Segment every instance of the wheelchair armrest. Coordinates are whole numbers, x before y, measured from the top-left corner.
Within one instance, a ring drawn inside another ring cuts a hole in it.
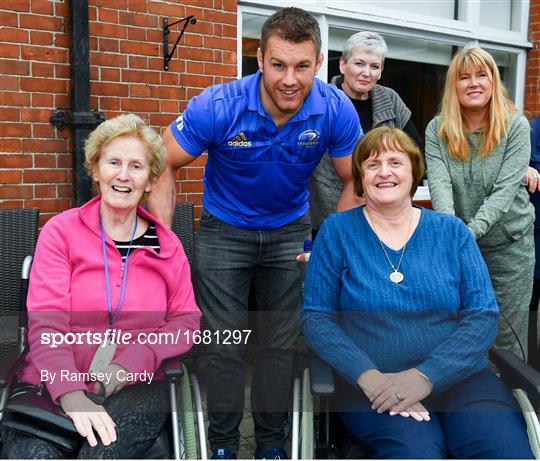
[[[540,372],[536,370],[526,363],[512,352],[508,350],[496,349],[492,349],[489,353],[490,359],[500,370],[501,379],[507,383],[511,388],[519,388],[526,392],[536,412],[540,412]]]
[[[26,355],[26,351],[20,353],[19,345],[15,344],[10,347],[10,348],[6,354],[0,362],[0,389],[3,389],[10,382],[18,367],[22,362]]]
[[[175,357],[166,360],[163,365],[163,367],[165,370],[165,376],[169,382],[178,382],[184,374],[182,367],[181,362],[179,357]]]
[[[28,291],[30,271],[33,259],[32,255],[27,255],[24,259],[22,266],[20,283],[21,289],[19,319],[19,344],[13,344],[0,362],[0,389],[4,389],[11,381],[16,371],[26,356],[27,348],[25,331],[28,323],[26,305],[26,300]]]
[[[335,392],[335,386],[333,372],[332,368],[326,363],[322,361],[319,357],[312,355],[310,361],[311,389],[313,394],[328,397],[333,396]]]
[[[26,280],[28,280],[30,275],[30,271],[33,259],[33,255],[27,255],[23,261],[23,263],[21,273],[21,279]]]

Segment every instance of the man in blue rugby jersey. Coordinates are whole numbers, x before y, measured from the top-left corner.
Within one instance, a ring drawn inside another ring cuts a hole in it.
[[[154,188],[149,200],[150,210],[165,223],[170,225],[176,199],[175,174],[178,168],[188,164],[204,151],[209,151],[204,180],[203,208],[196,243],[194,282],[197,300],[213,335],[208,358],[207,379],[207,399],[209,415],[209,437],[215,458],[235,458],[239,443],[239,427],[244,409],[244,344],[223,344],[226,332],[247,329],[248,295],[252,282],[255,289],[257,310],[254,334],[257,340],[251,394],[258,458],[287,457],[283,447],[283,431],[291,379],[293,343],[298,333],[298,322],[302,301],[301,289],[303,269],[296,259],[310,233],[307,187],[310,175],[327,150],[343,185],[338,211],[356,206],[352,182],[351,155],[356,142],[362,134],[357,114],[346,94],[314,78],[323,62],[319,25],[312,15],[298,8],[284,8],[267,19],[262,30],[260,48],[257,52],[259,72],[234,82],[212,86],[190,101],[184,113],[171,123],[163,136],[168,150],[166,171]]]

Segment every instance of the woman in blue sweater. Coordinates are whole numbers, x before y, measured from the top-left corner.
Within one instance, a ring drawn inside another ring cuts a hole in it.
[[[377,128],[368,133],[356,147],[353,157],[353,171],[356,193],[365,198],[367,205],[332,216],[324,223],[316,240],[307,273],[302,327],[310,347],[345,378],[339,393],[338,404],[341,419],[351,434],[358,439],[372,458],[532,458],[524,421],[510,391],[487,367],[487,351],[496,335],[498,311],[487,269],[474,239],[460,219],[412,206],[412,198],[425,170],[417,147],[402,131],[390,128]]]

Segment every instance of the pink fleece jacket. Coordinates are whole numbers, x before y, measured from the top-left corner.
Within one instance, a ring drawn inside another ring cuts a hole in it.
[[[45,381],[53,400],[70,391],[90,389],[90,384],[75,378],[82,372],[88,372],[92,358],[98,346],[86,337],[74,344],[51,345],[51,333],[59,333],[71,343],[74,338],[66,333],[103,333],[109,328],[108,321],[103,256],[99,220],[101,198],[97,197],[81,207],[69,210],[49,220],[40,233],[31,272],[28,302],[30,351],[19,375],[21,380],[34,384],[40,383],[43,370],[56,374],[53,383],[50,379]],[[143,371],[157,372],[154,379],[164,376],[160,367],[164,359],[185,353],[192,345],[192,332],[200,327],[201,314],[194,300],[189,265],[182,246],[176,235],[139,206],[138,215],[155,223],[160,247],[159,254],[147,246],[134,250],[129,257],[124,303],[113,329],[133,335],[129,344],[118,344],[113,362],[138,377]],[[118,307],[123,271],[121,257],[112,239],[106,235],[106,241],[113,311]]]

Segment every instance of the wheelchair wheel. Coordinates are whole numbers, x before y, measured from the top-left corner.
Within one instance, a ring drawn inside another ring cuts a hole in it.
[[[181,378],[179,390],[179,401],[182,423],[185,459],[197,459],[197,438],[195,428],[195,420],[192,399],[191,389],[188,372],[183,363],[182,366],[184,372]]]
[[[302,397],[301,447],[301,459],[315,459],[314,446],[314,428],[313,405],[313,397],[311,391],[310,376],[309,369],[305,369],[303,374]]]
[[[520,406],[526,422],[529,440],[533,454],[536,459],[540,459],[540,424],[537,416],[525,392],[520,389],[514,389],[513,392]]]

